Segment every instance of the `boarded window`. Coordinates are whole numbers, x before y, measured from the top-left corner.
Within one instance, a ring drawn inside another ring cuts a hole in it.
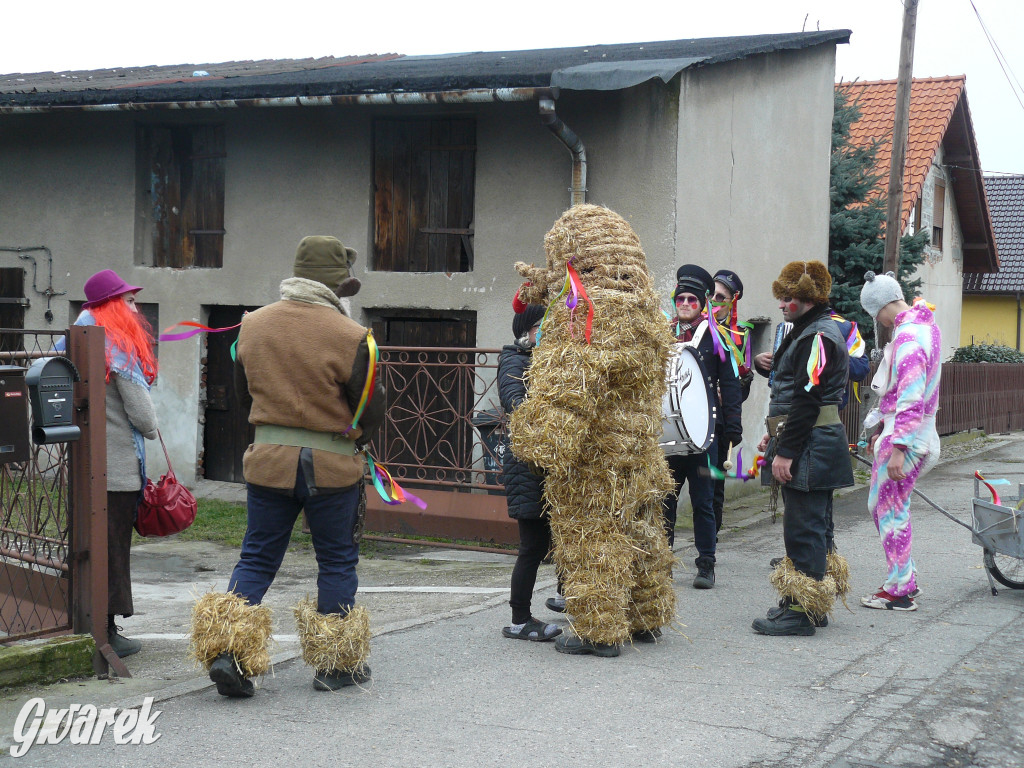
[[[141,262],[156,267],[190,268],[222,267],[224,228],[224,174],[225,152],[223,125],[178,125],[166,126],[140,125],[137,133],[139,202],[143,236],[136,241],[142,252]]]
[[[29,303],[24,294],[24,270],[19,267],[14,268],[0,268],[0,330],[0,352],[20,351],[23,339],[21,334],[9,332],[13,329],[23,329],[25,310]]]
[[[943,232],[944,218],[945,196],[945,185],[937,181],[934,190],[931,245],[935,248],[940,249],[943,247]]]
[[[473,236],[476,124],[473,118],[439,118],[435,119],[379,119],[374,122],[374,176],[375,180],[373,269],[383,271],[422,272],[467,272],[473,269]]]

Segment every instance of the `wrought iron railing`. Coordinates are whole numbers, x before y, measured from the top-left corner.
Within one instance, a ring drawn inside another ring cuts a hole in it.
[[[503,494],[501,479],[501,457],[505,447],[505,422],[497,394],[496,377],[499,349],[404,347],[381,347],[381,377],[387,400],[386,421],[370,445],[370,452],[403,484],[441,490],[468,491],[475,488]]]
[[[68,584],[71,534],[69,453],[67,444],[31,446],[29,460],[0,463],[0,640],[20,639],[71,628],[72,617]],[[51,355],[54,343],[64,332],[33,331],[0,329],[0,365],[29,368],[34,360]],[[0,424],[0,429],[14,429],[17,424]],[[26,412],[23,425],[29,424]],[[28,401],[22,401],[27,412]]]

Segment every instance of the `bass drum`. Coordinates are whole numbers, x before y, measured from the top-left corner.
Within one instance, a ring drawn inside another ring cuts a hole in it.
[[[666,374],[667,390],[663,398],[663,433],[659,442],[666,455],[684,455],[701,453],[707,450],[713,440],[716,410],[708,387],[706,370],[692,347],[676,343],[668,361]]]

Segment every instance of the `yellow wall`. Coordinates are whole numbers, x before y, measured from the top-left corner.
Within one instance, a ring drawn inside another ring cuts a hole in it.
[[[1017,339],[1017,300],[1013,297],[964,295],[962,299],[960,345],[964,346],[974,343],[999,344],[1019,349]]]

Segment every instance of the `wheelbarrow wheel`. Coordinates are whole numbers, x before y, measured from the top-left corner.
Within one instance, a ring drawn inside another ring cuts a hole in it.
[[[1013,589],[1024,589],[1024,559],[993,552],[987,549],[984,552],[984,565],[995,580],[1007,587]]]

